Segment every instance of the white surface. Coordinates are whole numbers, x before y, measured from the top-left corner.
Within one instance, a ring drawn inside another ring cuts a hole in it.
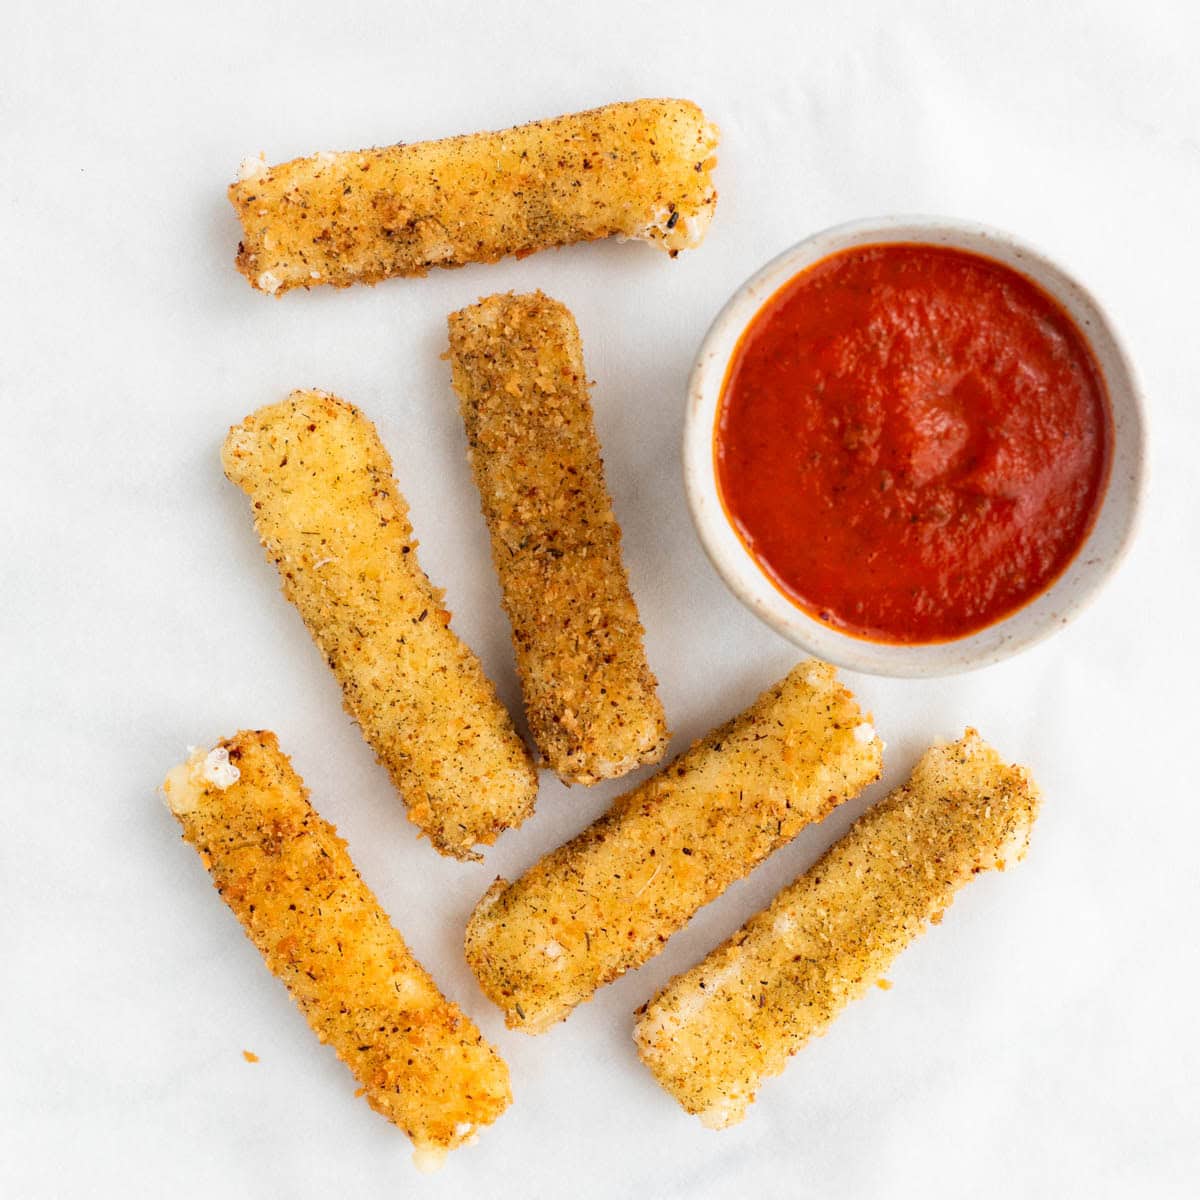
[[[4,224],[0,382],[3,399],[3,765],[0,1194],[6,1197],[111,1196],[1178,1197],[1195,1194],[1200,1066],[1197,1048],[1196,604],[1200,529],[1196,496],[1200,170],[1197,8],[1180,3],[751,5],[338,4],[79,6],[8,1],[0,11],[0,195]],[[698,917],[660,957],[538,1040],[507,1032],[474,985],[459,949],[464,918],[495,872],[516,872],[600,812],[619,786],[568,793],[544,779],[538,814],[477,866],[441,860],[418,841],[255,542],[244,498],[221,477],[217,448],[227,425],[294,386],[324,386],[360,404],[378,421],[413,509],[425,564],[511,703],[518,691],[442,351],[445,313],[489,290],[541,287],[573,307],[583,332],[599,427],[654,666],[679,748],[786,670],[795,652],[739,606],[705,561],[686,514],[677,457],[685,380],[699,337],[732,288],[775,251],[832,222],[890,211],[937,211],[993,222],[1045,247],[1100,295],[1129,343],[1149,397],[1154,477],[1141,540],[1105,596],[1059,637],[999,667],[941,682],[851,678],[889,743],[885,785],[901,780],[925,742],[970,723],[1036,772],[1047,797],[1028,862],[1007,875],[982,877],[894,970],[895,988],[861,1002],[764,1091],[744,1126],[714,1134],[683,1115],[635,1060],[632,1008],[739,924],[846,826],[861,801],[812,830]],[[237,227],[222,192],[246,152],[290,155],[491,127],[622,98],[657,94],[695,97],[723,127],[719,209],[706,245],[671,262],[641,245],[590,246],[369,289],[264,298],[233,271]],[[220,902],[154,789],[185,747],[248,725],[273,727],[416,952],[502,1049],[512,1068],[515,1104],[432,1180],[413,1173],[405,1139],[353,1097],[353,1079],[315,1039]]]

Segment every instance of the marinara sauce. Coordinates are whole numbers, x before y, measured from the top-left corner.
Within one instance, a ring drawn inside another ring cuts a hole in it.
[[[715,436],[717,477],[724,506],[747,547],[779,589],[811,615],[854,636],[895,643],[926,643],[956,639],[992,624],[1046,590],[1078,551],[1092,524],[1107,482],[1112,437],[1110,409],[1101,372],[1083,336],[1057,302],[1030,280],[999,262],[963,251],[921,244],[879,244],[833,254],[794,277],[764,305],[740,339],[725,378]]]

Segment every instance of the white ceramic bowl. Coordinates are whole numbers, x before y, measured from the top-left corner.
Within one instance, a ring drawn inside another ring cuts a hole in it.
[[[975,223],[939,217],[911,216],[854,221],[810,236],[766,265],[737,290],[710,327],[698,353],[689,384],[683,447],[685,485],[692,516],[706,553],[733,593],[773,629],[810,653],[851,670],[891,676],[936,676],[987,666],[1026,648],[1067,624],[1096,593],[1119,564],[1134,534],[1145,476],[1144,423],[1140,393],[1133,367],[1103,309],[1090,293],[1050,259],[1013,236]],[[719,401],[729,360],[743,331],[769,298],[794,275],[829,255],[856,246],[892,242],[913,242],[953,247],[993,258],[1030,278],[1062,304],[1087,339],[1104,375],[1112,410],[1114,440],[1110,479],[1092,530],[1069,566],[1047,591],[997,623],[971,635],[948,642],[913,645],[874,642],[847,635],[809,616],[774,586],[733,529],[720,500],[715,472],[714,437]]]

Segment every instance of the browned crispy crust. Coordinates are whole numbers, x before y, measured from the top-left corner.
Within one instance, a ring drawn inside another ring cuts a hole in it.
[[[653,778],[617,800],[610,811],[573,840],[542,858],[512,885],[498,879],[473,912],[466,931],[466,956],[485,993],[504,1011],[507,1025],[535,1034],[544,1031],[605,984],[647,961],[702,907],[800,831],[879,777],[882,746],[854,699],[829,665],[812,660],[801,664],[742,713],[701,740]]]
[[[929,749],[907,782],[868,812],[818,862],[704,961],[676,978],[640,1011],[635,1033],[640,1056],[659,1081],[686,1109],[717,1129],[740,1121],[763,1079],[779,1073],[809,1038],[823,1033],[839,1012],[876,982],[905,947],[948,908],[957,890],[981,870],[1000,868],[1023,857],[1038,807],[1038,791],[1026,769],[1007,764],[970,728],[959,742]]]
[[[606,487],[577,326],[567,307],[539,292],[529,295],[495,295],[449,316],[450,364],[468,439],[469,455],[488,527],[522,683],[529,726],[542,757],[564,782],[591,784],[661,758],[668,744],[665,717],[644,652],[644,635],[621,556],[621,536]]]
[[[404,798],[410,818],[442,854],[473,859],[475,844],[491,844],[503,829],[520,824],[533,810],[537,786],[534,764],[476,657],[451,630],[442,592],[434,588],[419,565],[406,504],[393,479],[391,461],[371,422],[351,405],[323,392],[297,392],[281,403],[262,408],[229,431],[222,454],[226,475],[251,497],[256,526],[269,560],[278,567],[285,594],[296,606],[343,689],[345,705]]]
[[[228,193],[244,228],[236,260],[238,269],[257,289],[277,295],[297,287],[374,283],[392,276],[423,275],[432,266],[451,267],[616,235],[647,240],[675,254],[702,241],[717,198],[709,175],[719,134],[697,106],[685,100],[650,99],[621,103],[500,131],[338,154],[320,154],[273,166],[250,159]]]
[[[415,958],[355,869],[343,840],[309,805],[306,789],[272,733],[243,731],[217,744],[215,772],[209,765],[214,753],[199,750],[168,774],[163,790],[188,842],[195,847],[219,891],[274,974],[283,981],[319,1039],[331,1045],[355,1075],[370,1106],[406,1133],[426,1160],[473,1139],[477,1127],[492,1123],[511,1101],[507,1067],[468,1017],[444,996]]]

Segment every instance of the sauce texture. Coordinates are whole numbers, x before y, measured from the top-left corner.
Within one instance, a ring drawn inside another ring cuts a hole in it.
[[[1048,589],[1084,542],[1104,494],[1111,453],[1111,416],[1102,374],[1083,335],[1056,301],[1025,276],[984,256],[937,246],[900,243],[859,247],[830,256],[795,276],[767,301],[742,336],[729,365],[718,410],[714,452],[722,503],[744,543],[777,587],[803,610],[848,634],[885,643],[923,643],[953,640],[992,625]]]

